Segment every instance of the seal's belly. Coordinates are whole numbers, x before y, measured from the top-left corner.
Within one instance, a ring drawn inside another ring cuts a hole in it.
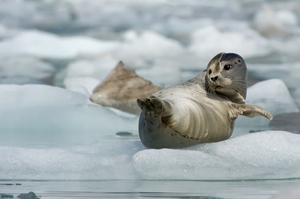
[[[181,95],[173,95],[166,98],[162,98],[162,100],[169,102],[172,106],[173,113],[172,117],[167,119],[166,125],[175,131],[186,139],[194,140],[198,140],[202,142],[212,142],[221,140],[226,139],[230,136],[232,132],[233,122],[229,117],[229,106],[227,102],[219,100],[220,99],[210,98],[200,93],[194,93],[194,95],[188,94],[186,95],[181,93]],[[161,119],[164,121],[164,118]]]
[[[201,143],[210,142],[214,142],[227,139],[231,136],[233,128],[233,122],[229,117],[229,106],[225,100],[207,96],[206,92],[200,87],[194,88],[196,87],[188,88],[185,86],[181,87],[180,85],[175,89],[164,89],[163,92],[158,92],[153,95],[159,99],[170,104],[172,113],[171,116],[163,117],[151,118],[147,115],[145,110],[142,111],[139,124],[139,130],[141,139],[147,140],[148,146],[146,147],[157,148],[177,148],[190,146]]]

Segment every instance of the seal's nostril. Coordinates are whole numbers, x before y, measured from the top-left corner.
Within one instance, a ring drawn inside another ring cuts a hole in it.
[[[218,76],[214,76],[216,77],[211,77],[212,82],[213,81],[216,81],[218,78]]]

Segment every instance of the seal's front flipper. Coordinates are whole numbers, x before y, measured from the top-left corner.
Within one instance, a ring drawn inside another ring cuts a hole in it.
[[[251,118],[253,117],[262,116],[270,120],[272,120],[273,117],[272,116],[268,111],[258,106],[246,104],[232,104],[234,108],[238,111],[238,114],[246,116]]]

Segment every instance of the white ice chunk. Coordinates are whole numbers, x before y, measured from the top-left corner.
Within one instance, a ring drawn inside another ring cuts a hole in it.
[[[150,31],[143,31],[140,35],[133,31],[123,33],[125,41],[116,51],[115,56],[122,60],[126,63],[132,64],[133,60],[137,63],[141,62],[146,59],[147,60],[151,60],[163,57],[170,57],[175,56],[183,52],[183,48],[179,42],[175,40],[165,37],[157,33]],[[133,65],[139,65],[135,64]]]
[[[259,32],[263,35],[268,36],[277,35],[281,33],[283,29],[283,26],[279,19],[277,18],[276,13],[269,4],[264,4],[255,14],[253,21],[253,27]]]
[[[262,179],[285,179],[294,177],[300,175],[299,169],[300,159],[299,149],[300,135],[290,133],[281,131],[268,131],[264,132],[249,134],[233,138],[225,141],[214,143],[204,144],[184,149],[145,149],[139,141],[133,141],[128,139],[118,140],[111,140],[105,139],[93,144],[87,144],[76,146],[67,146],[45,147],[41,148],[32,146],[23,147],[11,146],[0,146],[0,178],[5,179],[50,180],[109,180],[113,179],[117,180],[124,179],[162,179],[166,180],[170,179],[183,180],[222,180],[253,179],[257,180]],[[79,136],[84,139],[91,135],[86,132],[78,135],[78,132],[59,136],[53,131],[46,137],[57,141],[73,139]],[[37,139],[32,136],[32,140]]]
[[[283,9],[278,11],[274,10],[271,5],[267,4],[265,4],[255,13],[253,21],[253,27],[264,36],[282,36],[286,35],[286,36],[295,34],[299,34],[300,30],[298,26],[298,22],[297,17],[292,11]]]
[[[104,139],[104,137],[113,138],[117,132],[129,132],[135,136],[137,133],[137,117],[123,117],[116,114],[108,108],[88,103],[88,97],[80,93],[56,87],[40,85],[26,85],[22,86],[16,85],[0,85],[0,119],[0,136],[2,142],[16,143],[23,142],[28,144],[32,142],[49,144],[51,145],[59,143],[63,144],[70,143],[86,143]]]
[[[35,30],[29,30],[31,31],[26,31],[20,34],[14,38],[6,40],[0,42],[0,54],[9,55],[19,55],[21,54],[30,55],[43,58],[64,59],[69,59],[74,58],[79,55],[96,55],[101,54],[112,51],[119,46],[119,42],[113,41],[103,41],[87,37],[81,36],[64,37],[60,37],[54,34]]]
[[[153,149],[140,151],[133,156],[134,162],[134,166],[142,177],[148,179],[177,179],[200,180],[253,179],[274,179],[294,177],[300,175],[299,167],[300,161],[299,145],[300,141],[300,135],[290,133],[281,131],[264,131],[266,132],[254,133],[245,135],[229,139],[225,141],[200,145],[183,150],[166,149],[156,150]]]
[[[247,104],[251,104],[259,106],[267,110],[274,116],[281,113],[295,112],[299,112],[299,110],[288,90],[288,89],[282,80],[278,79],[272,79],[260,82],[259,82],[252,86],[248,88],[247,93],[247,101],[246,99]],[[255,127],[266,127],[270,121],[264,118],[260,117],[250,118],[239,116],[236,122],[236,126],[241,126],[246,127],[244,126]]]
[[[245,32],[232,32],[234,31],[226,32],[222,32],[212,25],[210,25],[199,29],[193,32],[191,36],[191,45],[189,46],[189,50],[194,53],[201,57],[209,57],[213,54],[217,54],[221,52],[234,52],[239,54],[244,57],[248,57],[267,54],[269,51],[267,41],[255,32],[248,29],[247,31],[243,30]],[[244,47],[247,46],[247,48]]]
[[[0,99],[0,107],[1,105],[0,111],[10,109],[14,109],[30,107],[51,106],[58,106],[71,105],[86,104],[87,98],[82,94],[57,87],[42,85],[27,85],[0,85],[0,96],[2,96]]]
[[[191,32],[192,32],[201,27],[207,26],[215,23],[214,22],[211,18],[181,18],[173,16],[172,16],[167,20],[168,21],[161,24],[161,30],[173,35],[173,37],[183,39],[189,36]]]
[[[148,68],[144,68],[136,70],[136,73],[140,76],[146,79],[151,81],[154,84],[159,86],[164,87],[168,86],[173,85],[180,82],[182,78],[180,68],[175,65],[175,66],[166,65],[162,63],[158,63],[153,66],[154,67]]]
[[[64,85],[66,89],[74,91],[79,92],[85,95],[89,98],[92,94],[95,87],[100,83],[97,79],[89,77],[75,77],[71,78],[66,78],[64,81]]]
[[[277,16],[281,23],[286,26],[298,26],[298,22],[297,15],[291,11],[289,10],[280,10],[277,12]]]
[[[11,147],[0,146],[0,177],[1,179],[52,180],[85,180],[130,179],[134,179],[138,176],[132,165],[132,155],[139,150],[144,148],[140,142],[122,141],[116,141],[104,142],[87,145],[83,145],[75,147],[35,148]]]
[[[66,78],[75,77],[92,77],[101,81],[102,80],[109,74],[117,64],[119,60],[114,59],[114,58],[109,55],[105,55],[105,56],[94,57],[94,58],[87,60],[84,59],[75,61],[70,63],[66,68],[65,76]]]
[[[0,70],[1,76],[7,77],[22,76],[39,79],[46,78],[50,76],[54,73],[54,67],[51,65],[36,58],[28,56],[0,56]]]
[[[0,23],[0,39],[5,39],[16,36],[19,32],[19,30],[15,29],[9,28],[3,24]],[[1,9],[0,11],[1,13]],[[2,4],[1,5],[2,7]]]

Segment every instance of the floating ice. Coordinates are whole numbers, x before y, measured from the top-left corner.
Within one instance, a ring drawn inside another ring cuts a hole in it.
[[[32,78],[41,79],[49,77],[54,73],[54,69],[53,66],[36,58],[28,56],[0,56],[0,70],[1,76],[6,78],[13,77],[28,77]]]
[[[74,92],[70,91],[57,87],[42,85],[0,85],[0,96],[1,94],[0,102],[1,106],[0,111],[11,109],[16,109],[29,107],[52,106],[59,105],[57,106],[72,105],[86,104],[87,98],[81,94]]]
[[[134,166],[142,177],[148,179],[185,179],[194,180],[221,179],[225,180],[234,179],[261,179],[299,177],[300,173],[298,167],[300,163],[299,145],[300,139],[300,135],[293,134],[281,131],[265,131],[267,132],[255,133],[237,137],[222,142],[199,145],[191,148],[193,150],[177,150],[167,149],[155,150],[153,149],[140,151],[133,156],[134,162]]]
[[[283,27],[282,23],[278,19],[275,12],[270,5],[266,4],[264,4],[257,12],[254,17],[253,21],[253,25],[255,29],[259,31],[262,35],[268,36],[277,35],[282,33]]]
[[[263,55],[268,53],[268,46],[266,40],[253,31],[249,30],[246,32],[232,32],[234,31],[226,32],[222,32],[212,25],[210,25],[199,29],[193,32],[191,36],[191,45],[189,46],[189,50],[194,53],[201,57],[207,57],[220,52],[237,52],[244,57],[249,57],[254,56]],[[247,48],[244,47],[247,46]]]
[[[300,197],[300,190],[299,186],[295,187],[292,187],[286,188],[278,193],[270,199],[299,199]]]
[[[92,94],[95,87],[100,83],[97,79],[89,77],[74,77],[72,78],[66,78],[64,81],[64,85],[66,89],[84,94],[85,95],[89,98]]]
[[[290,26],[298,26],[298,20],[296,14],[295,15],[292,11],[288,10],[280,10],[277,12],[277,16],[279,20],[280,20],[283,25]]]
[[[109,52],[115,49],[119,46],[119,42],[115,41],[102,41],[95,39],[83,36],[61,37],[51,33],[48,33],[35,30],[26,31],[20,34],[14,38],[5,40],[0,43],[0,54],[7,55],[30,55],[43,58],[64,59],[69,59],[74,58],[79,55],[96,55],[104,53]]]
[[[143,31],[140,35],[134,31],[124,32],[124,37],[125,41],[116,52],[115,56],[126,63],[136,65],[134,66],[144,65],[143,61],[152,61],[153,59],[162,58],[162,57],[167,58],[172,57],[178,55],[184,51],[181,45],[178,41],[170,39],[151,31]]]
[[[50,179],[61,180],[67,180],[132,179],[153,179],[202,180],[270,179],[283,179],[299,177],[300,175],[299,169],[300,159],[299,149],[300,135],[290,133],[281,131],[267,131],[237,137],[224,141],[216,143],[204,144],[184,149],[145,149],[139,141],[134,141],[129,139],[117,140],[110,140],[106,139],[96,143],[83,145],[45,148],[34,147],[0,146],[0,179],[23,179],[46,180]],[[72,139],[72,134],[69,134],[59,139]],[[82,139],[88,136],[86,131]]]
[[[121,179],[133,179],[137,176],[132,164],[132,155],[137,151],[143,149],[142,143],[125,140],[114,141],[90,144],[74,147],[52,148],[34,148],[10,147],[0,146],[0,179],[11,179],[15,180],[20,179],[30,180],[28,179],[40,180],[44,179],[51,180],[76,180]]]
[[[0,40],[11,36],[11,35],[15,34],[15,31],[10,30],[2,24],[0,22]]]
[[[97,79],[100,81],[104,79],[113,68],[117,65],[118,61],[109,55],[105,55],[105,56],[94,57],[94,58],[87,60],[83,60],[85,59],[75,61],[70,63],[66,68],[65,77],[69,78],[72,77],[92,77]]]
[[[263,35],[268,37],[273,36],[284,36],[295,34],[299,34],[298,22],[297,17],[294,13],[288,10],[283,10],[275,11],[272,7],[272,6],[268,4],[265,4],[255,13],[253,21],[253,27],[259,32]]]
[[[0,85],[0,95],[5,97],[0,98],[0,134],[2,143],[10,143],[13,145],[19,143],[26,145],[30,143],[42,143],[49,145],[79,143],[83,143],[101,140],[105,137],[112,138],[120,131],[126,131],[136,135],[137,127],[137,117],[130,118],[128,117],[121,117],[107,108],[88,103],[88,96],[61,88],[41,85],[26,85],[22,86],[12,85]],[[116,125],[112,126],[112,120]]]
[[[160,28],[161,32],[166,32],[167,35],[172,35],[173,38],[177,38],[181,40],[185,39],[186,40],[187,40],[191,32],[192,32],[201,27],[207,26],[212,24],[214,23],[212,19],[208,18],[190,18],[186,19],[184,18],[180,18],[176,16],[169,18],[166,22],[162,23]],[[156,30],[157,28],[157,24],[155,24],[156,26]]]
[[[136,73],[140,76],[148,80],[151,80],[152,83],[159,86],[163,87],[167,87],[168,86],[173,85],[182,81],[181,71],[179,67],[173,66],[175,67],[170,67],[165,65],[157,64],[150,68],[144,68],[136,70]]]
[[[291,96],[286,86],[282,80],[278,79],[271,79],[265,81],[259,82],[252,86],[248,88],[247,93],[247,98],[246,103],[251,104],[257,105],[267,110],[274,116],[281,113],[295,112],[299,112],[298,108]],[[255,128],[258,127],[267,127],[270,121],[266,119],[258,117],[249,119],[241,116],[236,120],[236,126],[241,126],[245,127],[246,126]]]

